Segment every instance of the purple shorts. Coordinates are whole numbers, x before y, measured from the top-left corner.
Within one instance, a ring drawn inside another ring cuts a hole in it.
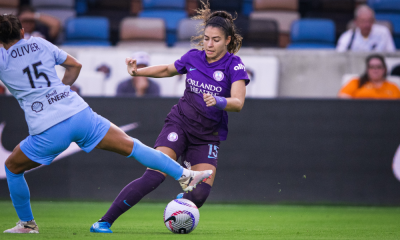
[[[206,141],[202,144],[193,144],[190,140],[191,137],[175,122],[169,121],[165,123],[163,128],[155,143],[154,148],[162,146],[170,148],[175,151],[177,158],[181,157],[181,165],[189,169],[193,166],[201,163],[205,163],[213,165],[217,168],[218,157],[218,153],[220,142],[208,142]]]

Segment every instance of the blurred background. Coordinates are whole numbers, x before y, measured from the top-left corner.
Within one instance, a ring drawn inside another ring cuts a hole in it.
[[[400,99],[400,0],[210,0],[211,10],[225,10],[237,16],[235,24],[244,38],[239,54],[252,81],[247,88],[247,101],[241,114],[231,114],[228,142],[221,144],[219,177],[210,197],[211,201],[302,202],[322,202],[368,204],[400,204],[400,152],[396,154],[400,141],[400,102],[394,99]],[[135,123],[135,127],[125,129],[148,145],[153,144],[161,129],[165,115],[185,90],[185,76],[176,76],[169,79],[132,78],[127,73],[124,59],[129,56],[138,59],[139,67],[172,63],[193,47],[190,42],[191,37],[196,35],[199,21],[190,19],[201,4],[198,0],[0,0],[0,13],[14,13],[19,17],[28,36],[39,36],[47,39],[78,59],[83,65],[81,73],[73,88],[88,101],[93,109],[119,126]],[[112,200],[123,186],[143,173],[142,167],[113,154],[96,151],[91,155],[75,152],[65,157],[69,161],[61,161],[28,174],[33,198],[88,199]],[[22,111],[0,82],[0,107],[1,130],[3,134],[0,159],[6,159],[13,147],[28,135]],[[170,199],[178,191],[173,182],[167,181],[166,186],[149,195],[148,199]],[[239,175],[263,180],[250,186],[238,179]],[[4,178],[0,183],[0,197],[9,198]],[[57,67],[59,78],[63,76],[63,67]],[[363,87],[359,82],[362,75],[367,79]],[[360,100],[343,100],[338,97],[364,99]],[[377,53],[383,60],[378,57],[366,58]],[[236,195],[238,185],[242,194]],[[82,173],[89,171],[90,177]]]

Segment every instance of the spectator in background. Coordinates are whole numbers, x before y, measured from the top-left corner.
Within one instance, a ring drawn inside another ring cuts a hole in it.
[[[146,77],[139,76],[135,76],[123,81],[118,85],[117,90],[117,96],[144,97],[142,96],[160,97],[160,89],[159,85],[155,82],[151,80]],[[137,68],[143,68],[149,66],[149,55],[145,52],[138,52],[133,54],[132,58],[137,60]]]
[[[400,92],[399,88],[395,84],[391,83],[386,80],[387,68],[383,56],[376,54],[367,57],[366,62],[366,72],[358,79],[353,79],[343,87],[339,92],[338,97],[341,98],[382,99],[400,99]]]
[[[390,32],[388,28],[384,26],[375,24],[375,16],[374,12],[371,8],[366,5],[362,5],[357,7],[355,11],[355,22],[356,28],[350,29],[341,35],[338,41],[337,47],[337,51],[341,52],[350,51],[362,51],[367,52],[371,51],[382,52],[392,52],[396,51],[393,39]]]
[[[19,11],[18,17],[25,31],[24,39],[28,39],[32,36],[37,37],[41,37],[51,42],[55,41],[59,33],[61,28],[61,24],[59,20],[55,17],[37,12],[30,6],[22,6]]]

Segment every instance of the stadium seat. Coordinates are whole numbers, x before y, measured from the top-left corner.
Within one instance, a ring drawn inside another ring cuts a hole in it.
[[[377,20],[390,21],[393,27],[393,36],[395,44],[397,49],[400,49],[400,13],[397,14],[393,13],[377,13],[375,16]]]
[[[385,13],[383,12],[390,13],[400,13],[400,0],[368,0],[368,5],[375,10],[376,13]]]
[[[187,14],[185,11],[181,10],[145,10],[139,13],[139,17],[154,18],[161,18],[165,21],[166,29],[166,37],[167,45],[169,46],[173,46],[176,41],[176,32],[179,22],[183,19],[187,18]]]
[[[186,0],[167,0],[169,1],[161,0],[143,0],[142,3],[143,9],[147,10],[151,10],[160,9],[165,10],[170,9],[168,10],[177,9],[184,10],[186,6]]]
[[[279,33],[278,24],[275,20],[269,19],[271,20],[263,19],[264,20],[249,19],[248,26],[246,32],[244,33],[243,46],[260,47],[278,47],[279,39]]]
[[[36,10],[41,13],[47,14],[52,16],[55,17],[60,20],[61,26],[65,26],[66,21],[70,18],[72,18],[76,17],[76,11],[73,9],[52,8],[37,8]]]
[[[231,0],[227,1],[217,0],[209,0],[211,10],[213,11],[222,10],[226,11],[232,14],[237,13],[241,13],[242,5],[242,0]]]
[[[127,17],[122,20],[120,26],[120,42],[118,42],[117,46],[130,46],[153,47],[166,47],[165,36],[165,24],[163,19],[157,18],[145,18]]]
[[[253,0],[243,0],[242,9],[242,14],[245,16],[249,16],[253,10]]]
[[[288,47],[289,49],[320,48],[335,48],[335,25],[333,21],[326,19],[302,19],[294,22],[291,29],[291,43]]]
[[[0,8],[18,8],[19,6],[19,2],[21,1],[17,0],[0,0]]]
[[[274,20],[278,23],[279,33],[279,47],[286,47],[289,42],[289,37],[290,29],[292,22],[299,19],[300,15],[297,10],[298,8],[298,4],[297,0],[254,0],[253,5],[254,11],[250,15],[250,19],[259,20],[266,19],[270,19]]]
[[[64,0],[60,1],[50,0],[30,0],[31,6],[35,8],[42,7],[50,7],[55,8],[53,7],[62,8],[74,8],[75,6],[75,0]]]
[[[255,11],[275,10],[297,11],[298,9],[298,1],[296,0],[254,0],[253,2],[253,6]]]
[[[109,22],[107,18],[101,17],[79,17],[67,20],[65,27],[65,32],[66,40],[62,45],[71,45],[86,46],[90,45],[95,46],[110,46],[109,37]]]
[[[197,31],[198,27],[202,22],[202,20],[182,19],[184,20],[181,20],[178,27],[177,34],[178,42],[173,46],[180,47],[184,47],[189,48],[191,45],[191,37],[194,36],[198,35]]]

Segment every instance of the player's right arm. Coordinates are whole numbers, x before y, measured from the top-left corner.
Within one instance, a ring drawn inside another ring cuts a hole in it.
[[[137,70],[136,59],[126,58],[125,63],[126,61],[128,73],[132,76],[141,76],[157,78],[170,77],[174,76],[179,74],[174,64],[169,64],[152,66],[138,69]]]
[[[78,78],[80,71],[82,67],[82,64],[75,59],[75,58],[68,54],[68,55],[65,61],[60,65],[62,66],[66,69],[65,70],[64,76],[62,80],[63,84],[71,86],[76,80]]]

